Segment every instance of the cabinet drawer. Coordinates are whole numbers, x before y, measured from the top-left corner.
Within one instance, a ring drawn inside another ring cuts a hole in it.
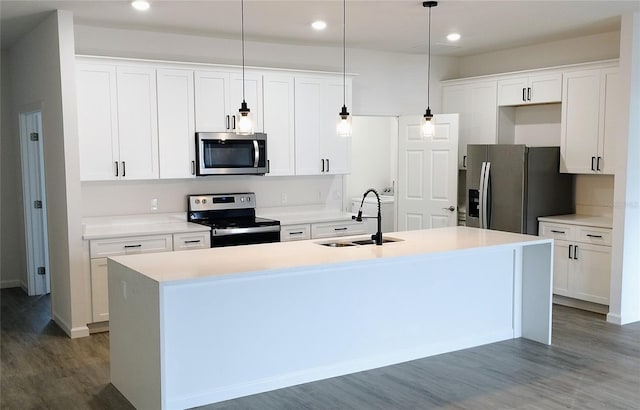
[[[311,228],[309,224],[300,224],[298,225],[289,225],[281,227],[281,242],[311,239]]]
[[[557,239],[568,240],[574,240],[575,232],[576,227],[568,225],[556,224],[541,222],[539,226],[539,236]]]
[[[185,233],[173,234],[173,251],[193,249],[210,248],[210,242],[211,236],[209,230],[204,232]]]
[[[146,236],[123,238],[118,238],[95,240],[90,240],[90,255],[91,259],[121,255],[147,253],[172,251],[172,235],[158,235],[154,236]]]
[[[367,233],[367,227],[364,222],[350,221],[343,222],[319,223],[311,224],[311,237],[314,239],[354,235]]]
[[[579,227],[577,236],[576,241],[580,242],[611,246],[611,230],[606,228],[584,227]]]

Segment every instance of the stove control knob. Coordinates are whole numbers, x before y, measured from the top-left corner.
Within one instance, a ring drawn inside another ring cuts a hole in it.
[[[195,199],[195,204],[200,204],[200,200],[199,199]]]
[[[205,204],[207,203],[207,199],[205,198],[206,199],[202,199],[202,203]]]
[[[241,202],[244,202],[245,200],[244,196],[243,198],[242,196],[240,199]]]
[[[251,197],[247,197],[246,199],[248,203],[249,202],[251,201]]]

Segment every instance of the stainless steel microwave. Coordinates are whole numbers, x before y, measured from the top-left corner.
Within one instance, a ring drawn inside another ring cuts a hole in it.
[[[265,133],[256,133],[245,135],[240,135],[235,133],[215,132],[197,132],[196,137],[196,172],[197,176],[218,175],[245,175],[249,174],[258,175],[267,173],[267,164],[266,151],[267,137]]]

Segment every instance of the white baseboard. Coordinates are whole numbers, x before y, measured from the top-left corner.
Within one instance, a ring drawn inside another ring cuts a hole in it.
[[[89,329],[86,325],[73,328],[68,325],[66,321],[61,318],[58,314],[54,312],[53,315],[53,319],[56,324],[71,338],[88,337],[90,334]]]
[[[21,281],[16,279],[17,280],[1,280],[0,283],[0,289],[9,288],[13,288],[20,287],[24,288],[24,287]]]
[[[608,313],[607,316],[607,322],[612,323],[618,325],[622,325],[622,319],[620,315],[611,313]]]

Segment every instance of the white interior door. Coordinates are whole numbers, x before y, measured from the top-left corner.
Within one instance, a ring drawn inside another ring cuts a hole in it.
[[[50,292],[50,281],[47,233],[46,204],[43,153],[43,140],[41,112],[20,113],[20,121],[23,187],[24,197],[25,231],[28,271],[27,279],[28,285],[28,292],[29,296],[46,294]]]
[[[420,131],[421,116],[402,116],[399,120],[399,132],[398,187],[397,191],[398,209],[398,231],[454,226],[457,222],[457,184],[458,114],[440,114],[434,116],[435,125],[435,136],[431,138],[422,138]]]

